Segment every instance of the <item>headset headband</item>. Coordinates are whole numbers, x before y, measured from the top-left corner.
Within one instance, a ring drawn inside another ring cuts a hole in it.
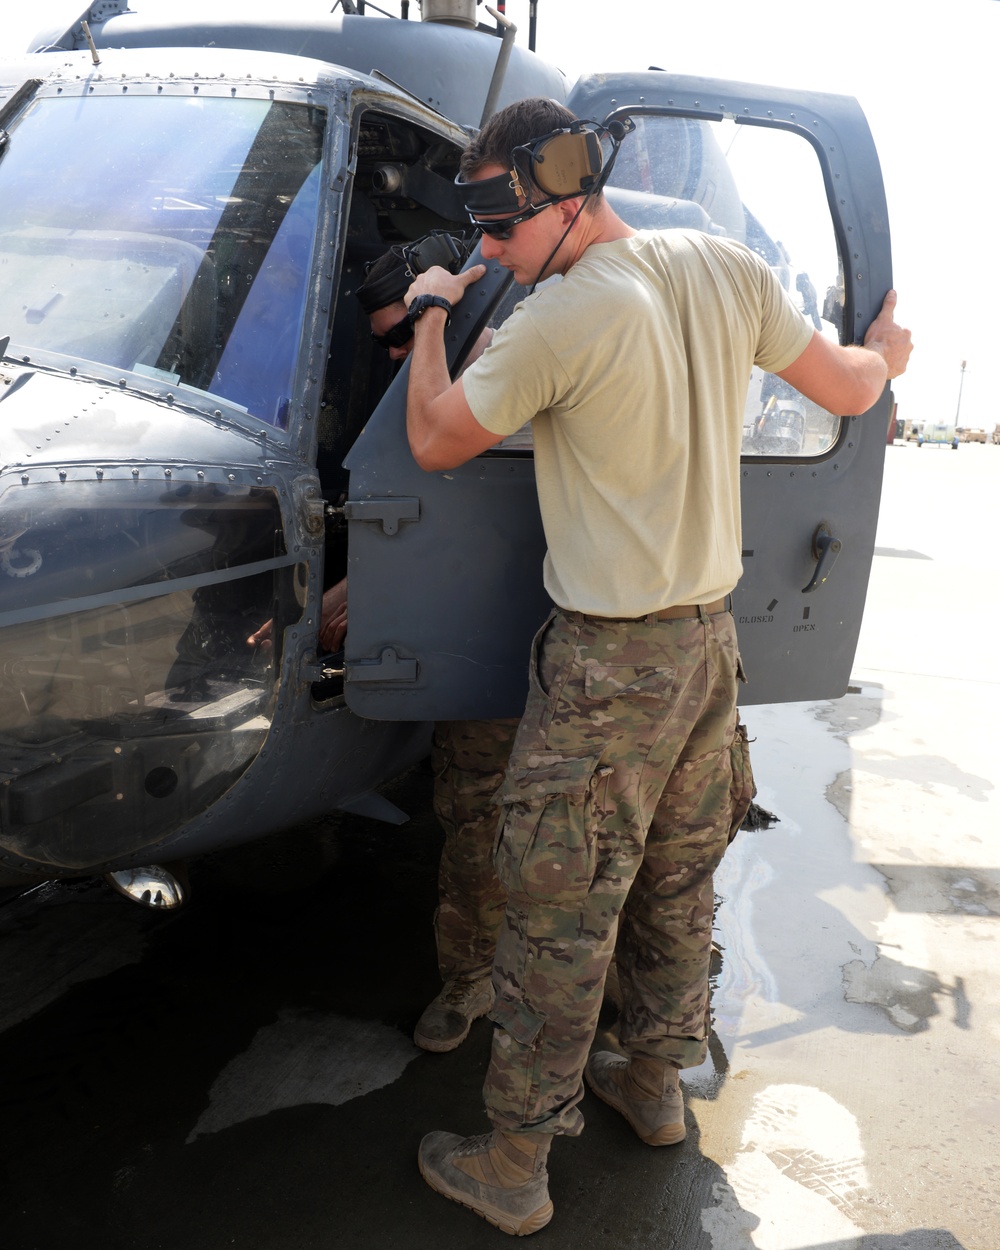
[[[566,199],[597,194],[609,176],[622,140],[635,126],[629,119],[605,125],[592,121],[575,121],[568,127],[554,131],[514,148],[512,154],[512,169],[496,177],[470,182],[463,182],[460,175],[455,181],[465,196],[464,209],[474,217],[514,215],[531,202],[540,208]],[[605,161],[600,139],[607,137],[611,141],[612,151]],[[532,198],[536,190],[544,197],[539,201]]]

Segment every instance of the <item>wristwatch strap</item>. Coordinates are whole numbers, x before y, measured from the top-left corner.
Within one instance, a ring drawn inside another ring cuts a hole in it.
[[[451,303],[443,297],[435,294],[421,294],[414,298],[409,305],[408,316],[411,324],[415,323],[428,308],[435,307],[442,308],[447,314],[445,326],[449,326],[453,309]]]

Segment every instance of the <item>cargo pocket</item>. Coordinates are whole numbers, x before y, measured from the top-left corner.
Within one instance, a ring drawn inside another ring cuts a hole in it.
[[[750,759],[748,734],[745,725],[737,721],[731,752],[731,761],[732,775],[730,790],[731,808],[731,821],[728,841],[732,842],[748,812],[756,791]]]
[[[495,1036],[490,1068],[484,1089],[488,1111],[495,1123],[511,1126],[529,1124],[537,1120],[545,1109],[542,1105],[541,1086],[543,1063],[543,1031],[547,1018],[525,1002],[505,995],[498,995],[488,1018],[504,1032]]]
[[[596,779],[611,775],[610,767],[600,768],[600,753],[580,758],[567,758],[555,752],[533,752],[528,756],[512,760],[496,799],[502,810],[494,861],[498,877],[510,896],[537,903],[566,904],[587,896],[597,867],[597,832],[593,816],[593,788]]]
[[[490,1021],[502,1027],[519,1044],[529,1047],[534,1044],[540,1033],[546,1018],[523,1001],[499,995],[487,1017]]]
[[[616,664],[590,664],[586,665],[585,691],[588,698],[596,700],[609,700],[624,695],[639,695],[661,700],[672,698],[677,670],[672,666],[643,666]]]

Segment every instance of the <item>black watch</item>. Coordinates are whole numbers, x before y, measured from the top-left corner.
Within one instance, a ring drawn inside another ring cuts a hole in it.
[[[408,308],[408,317],[412,326],[428,308],[435,307],[442,308],[446,313],[445,329],[450,324],[451,316],[453,309],[451,303],[443,297],[435,294],[420,294],[411,301]]]

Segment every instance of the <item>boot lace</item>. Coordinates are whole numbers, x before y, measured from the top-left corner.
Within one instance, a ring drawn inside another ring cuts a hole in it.
[[[482,982],[478,981],[456,980],[440,996],[442,1002],[454,1006],[460,1006],[465,1004],[479,992]]]
[[[489,1151],[495,1144],[494,1131],[467,1138],[455,1151],[456,1157],[465,1157]]]

